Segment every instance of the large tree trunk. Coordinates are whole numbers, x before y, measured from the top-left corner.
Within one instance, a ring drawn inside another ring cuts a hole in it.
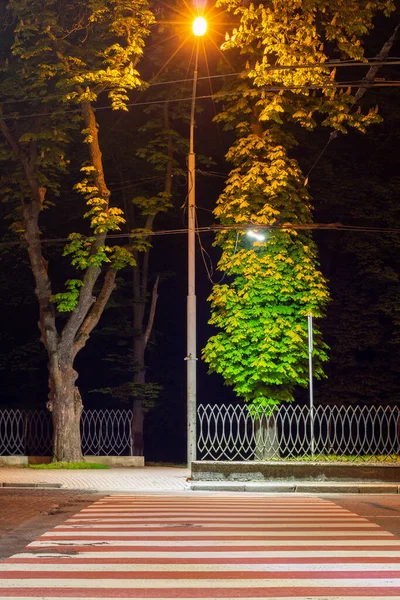
[[[83,408],[81,396],[78,389],[75,384],[77,377],[77,373],[70,364],[62,364],[61,362],[60,367],[50,368],[49,383],[50,391],[47,406],[52,413],[53,427],[53,461],[78,462],[83,460],[81,444],[80,421]]]
[[[254,460],[259,461],[264,461],[270,459],[279,457],[279,443],[278,430],[275,415],[267,416],[263,415],[256,419],[255,424],[255,447]]]

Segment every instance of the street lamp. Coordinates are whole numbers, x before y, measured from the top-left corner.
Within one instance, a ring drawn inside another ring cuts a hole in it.
[[[207,30],[207,22],[205,18],[201,16],[198,16],[194,21],[192,27],[193,34],[198,37],[204,36]]]
[[[266,238],[265,234],[258,232],[260,231],[254,230],[249,230],[247,231],[246,232],[247,236],[257,241],[262,242],[266,240]]]
[[[197,442],[196,429],[196,383],[197,367],[196,312],[195,277],[195,231],[196,215],[195,192],[195,164],[194,141],[195,109],[195,104],[198,72],[199,40],[196,40],[196,46],[192,93],[190,120],[189,152],[188,157],[188,285],[187,308],[187,354],[186,358],[187,364],[187,462],[189,467],[196,458],[196,446]],[[207,29],[207,24],[204,18],[199,16],[194,20],[192,28],[193,34],[197,37],[203,36]]]

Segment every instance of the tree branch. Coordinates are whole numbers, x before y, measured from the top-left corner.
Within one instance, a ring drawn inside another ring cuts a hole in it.
[[[0,103],[0,130],[5,138],[9,145],[15,153],[16,155],[20,157],[20,149],[17,142],[11,133],[4,119],[3,105]]]
[[[25,177],[31,191],[31,200],[22,200],[22,208],[25,230],[24,234],[27,244],[29,257],[33,275],[35,280],[35,291],[39,304],[39,329],[41,333],[41,340],[48,351],[50,356],[56,353],[59,338],[55,321],[55,309],[50,299],[52,295],[51,283],[48,274],[48,264],[42,253],[39,224],[38,222],[47,189],[40,186],[35,171],[37,147],[30,147],[30,162],[6,124],[2,107],[0,104],[0,129],[5,139],[20,161]]]
[[[83,286],[81,287],[77,306],[71,314],[62,334],[62,341],[68,344],[72,343],[78,331],[81,327],[88,313],[92,304],[96,301],[93,295],[93,288],[101,272],[101,267],[94,266],[87,269],[83,280]],[[94,111],[90,102],[85,101],[80,103],[86,129],[90,130],[90,136],[89,149],[91,162],[95,169],[94,177],[95,183],[101,196],[105,201],[108,207],[110,193],[105,182],[102,160],[102,155],[99,144],[97,123]],[[90,252],[94,254],[98,248],[105,244],[106,232],[97,235]],[[82,93],[84,90],[78,90]]]
[[[106,273],[102,288],[98,296],[89,313],[84,320],[77,334],[73,347],[73,357],[75,357],[80,350],[84,347],[93,329],[98,323],[108,301],[115,286],[116,270],[110,268]]]
[[[389,55],[391,49],[396,39],[400,24],[398,24],[390,38],[386,41],[379,53],[374,57],[374,60],[379,61],[383,61],[387,59]],[[382,65],[372,65],[368,71],[364,79],[367,84],[372,83],[376,75],[380,69]],[[357,92],[354,99],[354,104],[360,100],[363,96],[368,88],[366,87],[360,87]]]
[[[153,286],[151,302],[148,320],[146,330],[144,336],[144,347],[146,348],[151,332],[153,328],[154,321],[158,296],[158,286],[160,277],[158,275]]]

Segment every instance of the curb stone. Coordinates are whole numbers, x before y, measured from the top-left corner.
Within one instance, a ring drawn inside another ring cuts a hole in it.
[[[6,482],[2,482],[1,484],[0,482],[0,487],[13,488],[56,488],[58,489],[62,487],[62,483],[45,483],[47,482],[39,483],[32,483]]]
[[[192,491],[229,491],[252,492],[277,493],[306,493],[323,494],[330,493],[353,494],[400,494],[400,488],[397,483],[389,484],[361,484],[343,483],[317,484],[312,482],[308,483],[286,483],[279,484],[272,482],[265,483],[259,482],[245,482],[241,483],[233,482],[222,482],[197,481],[188,483],[188,489]]]

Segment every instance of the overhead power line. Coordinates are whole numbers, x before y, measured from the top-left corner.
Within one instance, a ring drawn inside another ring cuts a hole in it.
[[[380,60],[372,58],[368,58],[364,61],[356,60],[328,60],[322,63],[310,63],[282,65],[271,65],[263,68],[264,73],[276,71],[282,71],[309,70],[325,68],[335,69],[340,68],[359,67],[357,68],[367,67],[396,66],[400,65],[400,57],[392,57],[385,60]],[[11,104],[27,103],[33,101],[37,101],[50,100],[64,97],[65,93],[53,94],[39,96],[34,96],[27,98],[13,99],[15,100],[3,99],[0,103],[4,105]],[[152,83],[143,82],[148,87],[153,87],[167,85],[173,85],[181,83],[191,83],[194,78],[183,78],[179,79],[150,82]],[[247,75],[247,71],[240,71],[238,72],[217,74],[198,77],[198,81],[238,76],[243,76]],[[105,89],[103,93],[108,92]]]
[[[375,66],[396,66],[400,65],[400,57],[395,57],[384,60],[367,59],[364,61],[350,61],[331,60],[321,63],[282,65],[273,65],[264,67],[262,72],[266,73],[276,71],[283,71],[287,70],[291,71],[300,70],[309,70],[325,68],[338,69],[336,68],[359,67],[357,68]],[[202,80],[217,79],[236,76],[244,76],[248,75],[248,71],[240,71],[242,72],[225,73],[198,77],[198,81]],[[172,84],[183,83],[189,83],[193,81],[192,77],[183,79],[169,80],[149,83],[149,87]]]
[[[400,80],[388,81],[375,81],[370,83],[366,83],[362,80],[358,81],[306,85],[280,86],[263,86],[259,88],[253,88],[252,91],[277,92],[281,91],[331,89],[347,89],[352,87],[375,88],[396,88],[400,87]],[[19,115],[11,115],[2,117],[3,121],[17,120],[29,118],[49,116],[59,114],[63,114],[80,113],[80,108],[70,109],[60,111],[53,111],[46,113],[35,113]],[[154,105],[162,105],[167,103],[180,102],[191,102],[192,97],[180,97],[182,98],[127,103],[125,106],[130,108]],[[196,96],[196,101],[204,99],[218,99],[238,95],[243,95],[243,92],[234,91],[236,92],[219,92],[216,94],[211,94]],[[107,110],[111,110],[112,106],[97,106],[94,111]]]
[[[400,228],[394,227],[376,227],[349,225],[344,225],[340,223],[290,223],[267,225],[249,222],[248,223],[229,225],[221,225],[215,224],[208,226],[196,227],[195,231],[198,233],[204,233],[209,232],[220,233],[232,231],[245,231],[248,229],[255,229],[264,231],[283,230],[321,230],[378,233],[393,233],[400,234]],[[106,239],[115,239],[172,235],[187,234],[187,228],[178,228],[180,229],[162,230],[157,230],[145,235],[142,233],[136,233],[135,231],[123,233],[108,234]],[[55,244],[64,243],[70,241],[68,238],[45,238],[41,240],[41,244]],[[0,242],[0,246],[22,245],[26,245],[26,241],[20,240],[21,241]]]

